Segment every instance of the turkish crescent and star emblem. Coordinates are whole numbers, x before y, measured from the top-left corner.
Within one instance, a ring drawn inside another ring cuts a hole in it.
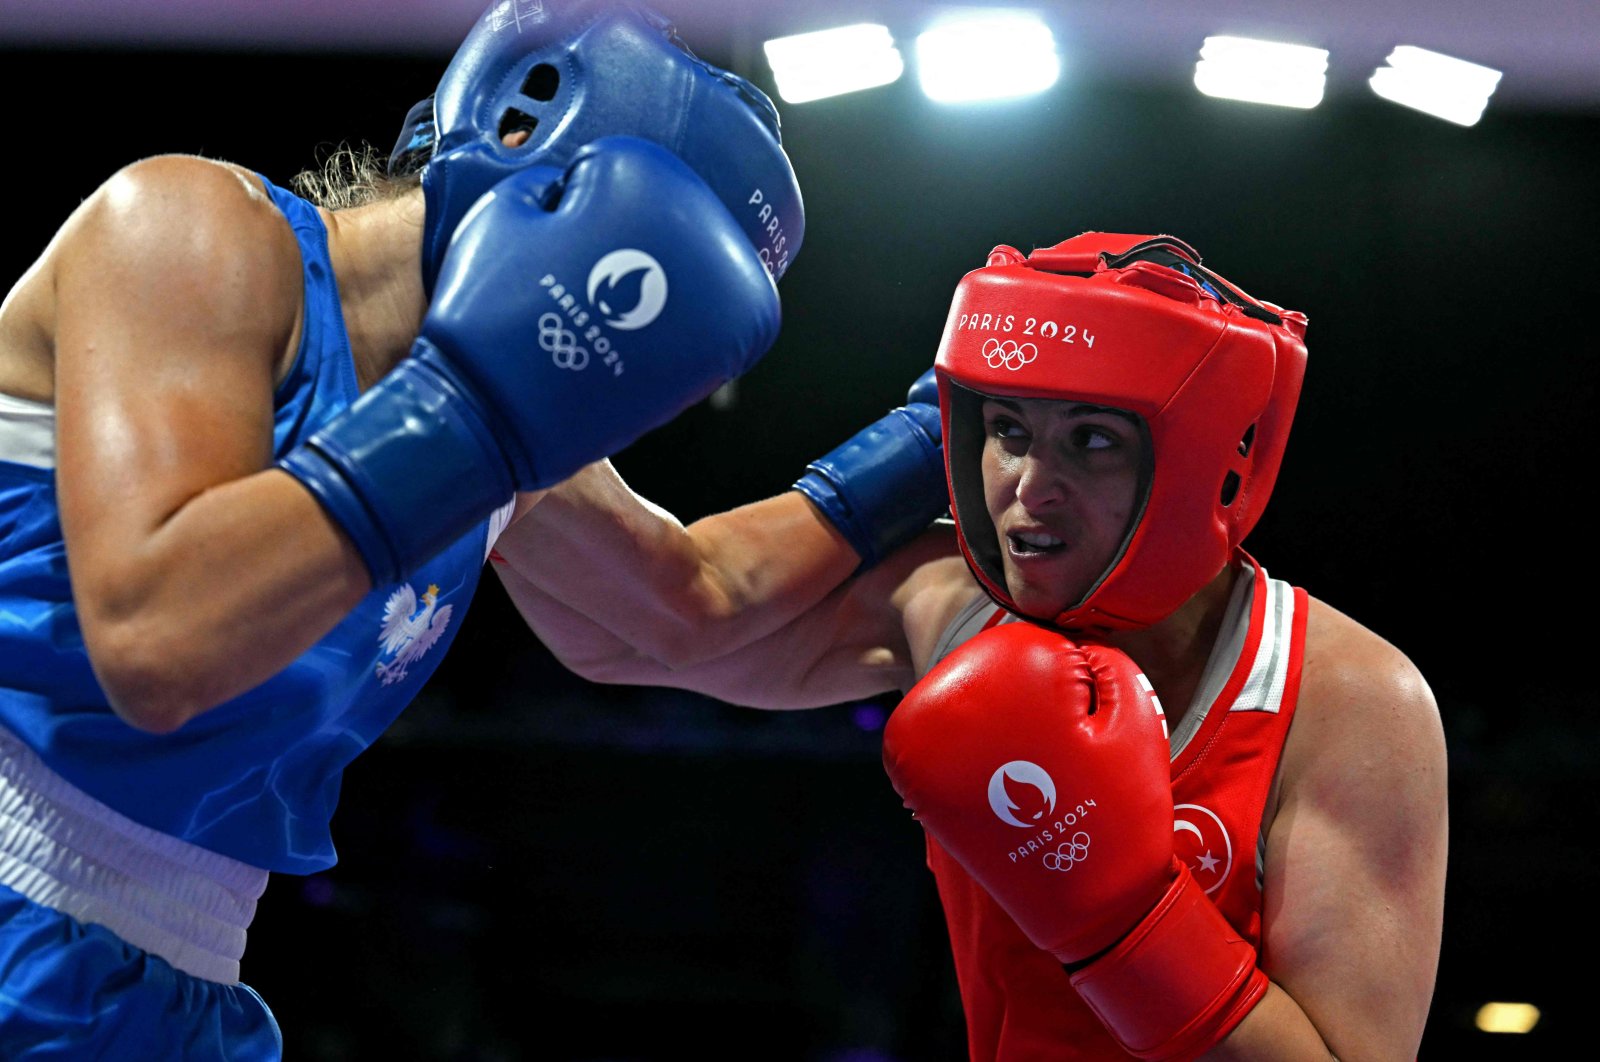
[[[1198,804],[1180,804],[1175,807],[1174,836],[1174,850],[1177,857],[1186,863],[1195,879],[1208,895],[1220,888],[1231,870],[1232,859],[1231,838],[1218,815]]]

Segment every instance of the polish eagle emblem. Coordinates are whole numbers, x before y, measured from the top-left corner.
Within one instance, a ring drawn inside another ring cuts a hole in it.
[[[408,667],[423,656],[439,639],[447,628],[452,612],[452,605],[438,606],[439,587],[431,583],[422,595],[420,609],[415,589],[407,583],[394,591],[387,600],[378,639],[387,660],[380,660],[375,671],[385,686],[406,679]]]

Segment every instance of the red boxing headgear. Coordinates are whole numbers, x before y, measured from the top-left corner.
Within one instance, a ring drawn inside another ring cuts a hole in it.
[[[1166,618],[1216,576],[1258,521],[1276,479],[1304,374],[1306,316],[1253,298],[1202,266],[1198,252],[1174,237],[1089,232],[1028,255],[1003,245],[958,285],[936,360],[952,511],[965,557],[980,582],[1001,605],[1020,613],[1006,586],[996,532],[985,503],[980,462],[984,438],[982,396],[1067,400],[1126,410],[1143,418],[1148,448],[1143,497],[1116,557],[1083,598],[1058,615],[1031,617],[1066,629],[1146,627]]]

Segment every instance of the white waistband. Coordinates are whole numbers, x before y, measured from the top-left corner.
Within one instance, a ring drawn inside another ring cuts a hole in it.
[[[34,901],[85,922],[101,925],[130,943],[195,976],[223,983],[237,983],[249,925],[268,880],[267,872],[140,825],[68,783],[13,734],[0,727],[0,883]]]

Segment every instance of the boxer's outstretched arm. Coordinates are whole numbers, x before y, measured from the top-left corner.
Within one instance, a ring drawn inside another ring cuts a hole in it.
[[[872,570],[902,546],[916,539],[947,507],[936,386],[931,368],[914,381],[904,402],[808,466],[791,491],[683,526],[675,517],[635,494],[607,462],[591,466],[550,494],[501,538],[498,553],[521,578],[639,651],[677,669],[720,657],[762,638],[806,612],[852,574]]]
[[[566,667],[593,682],[685,688],[737,705],[774,709],[821,707],[911,687],[918,663],[925,660],[950,617],[977,589],[956,549],[949,528],[935,528],[890,556],[885,562],[825,594],[790,622],[721,655],[673,668],[522,577],[509,564],[496,564],[511,597],[537,635]]]
[[[855,571],[861,560],[831,523],[801,493],[792,491],[685,525],[674,516],[632,491],[609,462],[598,462],[547,494],[498,539],[496,568],[536,633],[556,651],[580,660],[636,655],[676,670],[719,657],[772,633],[813,608]],[[558,603],[559,612],[586,617],[588,624],[564,626],[544,603]],[[584,630],[594,644],[579,644]]]

